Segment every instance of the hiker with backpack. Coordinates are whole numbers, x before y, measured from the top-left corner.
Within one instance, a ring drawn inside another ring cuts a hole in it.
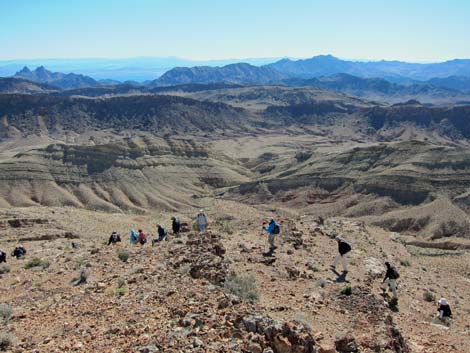
[[[267,232],[268,234],[268,243],[270,248],[268,254],[272,254],[275,250],[277,248],[275,244],[275,242],[276,236],[280,234],[280,225],[272,218],[271,217],[268,226],[264,226],[262,227],[263,231]]]
[[[199,232],[201,233],[205,232],[208,222],[207,216],[205,214],[203,209],[202,208],[198,214],[197,214],[196,218],[196,222]]]
[[[160,242],[166,239],[167,233],[167,232],[159,223],[157,226],[157,228],[158,238],[152,240],[152,245],[153,247],[156,242]]]
[[[179,233],[181,229],[181,223],[179,219],[175,217],[173,217],[171,218],[172,222],[172,230],[174,235],[180,234]]]
[[[19,245],[14,250],[11,255],[12,257],[16,257],[18,259],[23,258],[26,254],[26,250],[23,246]]]
[[[338,247],[338,254],[335,258],[333,265],[331,267],[335,272],[336,268],[336,267],[340,261],[342,262],[343,270],[344,274],[348,272],[348,264],[347,255],[351,250],[352,249],[350,243],[340,236],[336,236],[335,239],[337,241]]]
[[[441,321],[445,322],[449,321],[452,317],[452,312],[450,306],[446,298],[441,298],[438,303],[438,316]]]
[[[108,246],[112,244],[114,245],[115,244],[118,242],[121,242],[121,238],[119,234],[115,231],[113,231],[108,241]]]
[[[400,276],[396,268],[389,263],[390,262],[385,262],[386,270],[386,272],[381,288],[384,294],[386,292],[387,288],[391,291],[393,295],[393,299],[397,300],[398,296],[397,295],[397,288],[396,281]]]
[[[147,236],[140,228],[138,231],[138,243],[143,246],[144,245],[147,243]]]
[[[138,236],[139,236],[137,232],[133,229],[131,229],[130,234],[130,243],[132,244],[136,244],[138,241]]]
[[[1,263],[5,262],[6,264],[6,258],[7,254],[4,251],[0,250],[0,263]]]

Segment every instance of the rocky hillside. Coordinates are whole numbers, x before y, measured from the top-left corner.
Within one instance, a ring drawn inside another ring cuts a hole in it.
[[[365,226],[360,222],[331,218],[319,225],[313,217],[297,216],[284,217],[280,209],[270,213],[238,203],[201,199],[211,220],[209,231],[203,235],[187,231],[176,237],[170,234],[167,240],[153,246],[130,245],[127,236],[130,228],[141,228],[152,234],[157,222],[167,226],[172,213],[157,213],[147,216],[99,213],[67,208],[33,208],[2,212],[0,218],[2,230],[1,247],[9,252],[19,238],[28,251],[25,260],[8,259],[7,265],[2,264],[2,285],[0,292],[5,303],[2,307],[2,328],[13,351],[112,352],[259,352],[344,353],[356,352],[431,353],[464,353],[468,344],[468,313],[470,309],[464,297],[468,287],[465,275],[468,271],[468,253],[431,251],[425,252],[419,247],[404,244],[400,235]],[[266,237],[259,234],[260,220],[272,214],[283,223],[275,257],[265,257]],[[335,234],[345,234],[352,243],[350,272],[346,274],[335,273],[329,267],[336,252]],[[379,294],[386,259],[397,265],[400,272],[398,306],[390,305],[390,296]],[[435,320],[436,299],[444,295],[452,304],[455,318],[449,327]],[[114,246],[105,245],[108,235],[115,230],[123,234],[122,242]],[[179,209],[177,215],[185,222],[190,222],[195,209]]]
[[[65,131],[80,133],[96,129],[132,130],[149,131],[161,134],[171,131],[188,132],[211,132],[223,129],[239,130],[243,128],[250,117],[243,110],[221,103],[202,102],[191,99],[172,96],[150,95],[131,96],[102,99],[72,98],[64,97],[17,95],[0,95],[0,109],[2,120],[0,127],[0,137],[7,137],[15,131],[24,135],[33,134],[59,134]]]
[[[57,88],[48,84],[40,83],[18,78],[0,77],[0,94],[42,94],[47,93],[54,92],[58,90]]]
[[[89,146],[51,145],[44,149],[35,150],[17,155],[13,158],[0,164],[0,207],[18,207],[39,205],[50,206],[68,206],[113,212],[124,210],[136,212],[145,212],[151,209],[175,209],[192,204],[191,197],[209,192],[212,188],[233,185],[248,180],[245,171],[238,167],[227,157],[209,152],[191,140],[184,140],[148,138],[129,140],[125,143]]]
[[[368,147],[358,147],[340,152],[320,152],[304,150],[302,155],[296,155],[297,160],[284,161],[271,158],[261,164],[254,164],[254,171],[270,171],[256,181],[243,184],[230,192],[239,200],[250,200],[256,204],[269,198],[274,203],[302,209],[306,212],[328,216],[341,214],[349,217],[364,218],[373,223],[395,231],[419,234],[435,239],[447,237],[467,237],[470,226],[470,220],[467,191],[470,186],[470,180],[467,176],[470,168],[470,155],[466,147],[453,147],[439,146],[429,143],[416,141],[391,144],[381,144]]]

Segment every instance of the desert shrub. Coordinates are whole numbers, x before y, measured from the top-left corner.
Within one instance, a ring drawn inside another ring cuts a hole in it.
[[[33,258],[24,265],[25,269],[29,269],[35,267],[40,267],[43,269],[45,269],[49,267],[50,265],[49,261],[47,259]]]
[[[318,282],[318,286],[321,288],[324,288],[326,286],[327,282],[326,280],[322,279],[321,278]]]
[[[341,295],[346,295],[348,296],[352,294],[352,290],[351,286],[346,286],[342,288],[340,292]]]
[[[430,302],[435,302],[436,300],[435,294],[428,290],[424,293],[424,295],[423,296],[425,301]]]
[[[119,259],[123,262],[127,262],[130,256],[128,252],[127,251],[122,249],[118,249],[117,254]]]
[[[302,312],[299,312],[295,314],[294,320],[302,324],[305,328],[311,332],[312,332],[312,328],[310,324],[309,320],[306,314]]]
[[[401,266],[408,267],[412,266],[411,265],[411,262],[408,260],[400,260],[400,262]]]
[[[222,232],[226,233],[227,234],[232,235],[234,233],[233,228],[233,227],[230,221],[223,221],[222,224]]]
[[[0,306],[0,318],[5,322],[6,322],[10,319],[13,314],[13,310],[11,306],[5,303],[1,303]]]
[[[250,302],[256,302],[259,300],[259,296],[258,289],[255,277],[251,274],[243,275],[230,274],[227,278],[224,284],[224,288],[228,293],[233,294],[237,296],[241,299]]]
[[[1,332],[0,335],[0,351],[6,351],[16,344],[17,340],[15,336],[13,334],[5,332]]]
[[[295,157],[297,161],[298,162],[300,163],[305,161],[309,159],[312,155],[311,152],[304,151],[300,151],[296,153]]]
[[[10,267],[8,265],[4,264],[2,265],[0,265],[0,274],[5,274],[10,272]]]
[[[117,283],[117,287],[115,290],[115,294],[118,296],[124,296],[128,292],[127,288],[123,287],[125,286],[125,280],[122,278],[118,278]]]

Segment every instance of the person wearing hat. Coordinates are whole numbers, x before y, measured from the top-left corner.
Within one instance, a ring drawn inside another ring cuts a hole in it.
[[[196,223],[198,227],[199,232],[201,233],[205,232],[208,222],[207,216],[205,214],[203,209],[201,209],[197,215],[196,218]]]
[[[384,292],[385,292],[388,286],[389,290],[393,293],[393,299],[398,299],[397,292],[397,288],[396,281],[399,277],[399,274],[395,267],[390,264],[389,262],[385,262],[386,270],[385,279],[384,277],[383,283],[381,287]]]
[[[121,238],[119,234],[115,231],[113,231],[108,241],[108,246],[112,244],[114,245],[115,244],[118,242],[121,242]]]
[[[347,273],[348,271],[348,264],[347,255],[351,250],[351,245],[345,239],[340,236],[336,236],[335,239],[337,241],[338,247],[338,254],[335,258],[333,265],[330,267],[334,270],[336,270],[336,267],[340,261],[342,262],[343,270],[343,272]]]
[[[439,318],[441,321],[445,321],[449,320],[452,316],[452,312],[449,304],[446,298],[441,298],[438,303],[438,310],[437,308],[439,315],[438,313]]]

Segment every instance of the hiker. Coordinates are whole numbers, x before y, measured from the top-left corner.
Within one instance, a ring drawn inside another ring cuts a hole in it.
[[[196,218],[196,222],[200,233],[201,233],[205,232],[208,222],[207,217],[205,214],[203,209],[202,208],[198,214],[197,214]]]
[[[167,232],[159,223],[157,226],[158,238],[152,240],[152,246],[157,242],[159,242],[165,239],[166,239],[167,233]]]
[[[16,257],[18,259],[23,258],[26,254],[26,250],[23,246],[19,245],[14,250],[11,255],[12,257]]]
[[[263,230],[268,233],[268,243],[270,247],[269,252],[270,253],[272,254],[277,247],[276,248],[275,241],[276,235],[280,234],[280,225],[272,218],[271,217],[268,226],[263,226]]]
[[[119,234],[115,231],[113,231],[108,241],[108,246],[112,244],[114,245],[115,244],[118,242],[121,242],[121,238]]]
[[[132,244],[136,244],[138,240],[138,233],[133,229],[131,229],[130,234],[130,243]]]
[[[351,250],[351,245],[345,239],[340,236],[336,236],[335,239],[337,241],[338,245],[338,252],[339,252],[335,259],[333,265],[330,267],[334,270],[336,270],[336,266],[338,265],[339,261],[342,261],[343,270],[344,274],[348,272],[348,266],[347,255]]]
[[[147,238],[146,233],[145,235],[141,229],[139,229],[138,232],[138,243],[142,245],[143,246],[146,242],[147,244]]]
[[[437,309],[439,314],[438,315],[439,319],[444,322],[449,321],[452,317],[452,312],[450,306],[448,302],[445,298],[441,298],[438,303],[438,309]]]
[[[386,270],[386,272],[385,277],[381,286],[382,291],[385,293],[387,289],[388,288],[392,293],[395,300],[398,298],[397,293],[397,288],[396,281],[399,277],[400,276],[398,272],[395,267],[390,264],[389,262],[385,262]]]
[[[181,227],[181,223],[178,218],[174,217],[171,218],[172,222],[172,230],[175,235],[179,234]]]
[[[0,250],[0,263],[1,263],[5,262],[6,264],[6,258],[7,254],[4,251]]]

